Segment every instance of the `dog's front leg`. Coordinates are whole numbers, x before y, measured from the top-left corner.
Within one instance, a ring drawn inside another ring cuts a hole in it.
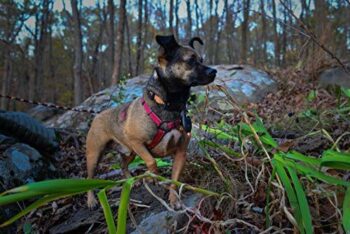
[[[144,161],[149,171],[155,174],[159,173],[158,172],[156,161],[144,144],[139,142],[134,142],[130,144],[135,153],[141,157]]]
[[[186,160],[186,152],[191,136],[190,134],[184,134],[184,138],[185,138],[184,142],[180,148],[176,151],[173,164],[172,173],[172,180],[178,181],[179,178],[185,164]],[[179,209],[181,206],[176,195],[175,188],[176,190],[176,185],[172,184],[170,186],[169,196],[169,200],[170,204],[173,208]]]

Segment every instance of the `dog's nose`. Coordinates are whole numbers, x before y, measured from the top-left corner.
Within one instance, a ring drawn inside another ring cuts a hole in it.
[[[217,70],[216,69],[208,68],[206,71],[206,75],[211,77],[215,77],[215,76],[217,72]]]

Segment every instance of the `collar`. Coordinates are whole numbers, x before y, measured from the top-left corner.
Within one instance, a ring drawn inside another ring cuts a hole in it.
[[[158,106],[164,109],[164,110],[181,112],[181,111],[186,109],[186,105],[189,94],[189,89],[185,89],[179,92],[168,92],[171,91],[167,89],[167,85],[164,84],[157,68],[155,68],[152,75],[149,80],[144,90],[144,95]]]

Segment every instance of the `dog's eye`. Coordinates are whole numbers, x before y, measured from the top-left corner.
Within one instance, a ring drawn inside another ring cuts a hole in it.
[[[201,56],[199,60],[201,64],[202,62],[203,64],[203,58]]]
[[[191,65],[195,65],[197,62],[197,60],[195,56],[193,56],[188,60],[188,64]]]

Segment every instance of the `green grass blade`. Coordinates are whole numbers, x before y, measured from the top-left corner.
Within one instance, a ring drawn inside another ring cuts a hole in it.
[[[303,188],[301,184],[294,168],[288,167],[287,168],[290,176],[294,185],[298,201],[299,207],[300,205],[301,217],[302,215],[301,220],[306,233],[309,234],[313,233],[312,220],[310,210],[306,196]]]
[[[339,169],[350,170],[350,155],[349,153],[339,152],[332,150],[328,150],[323,152],[321,160],[321,166],[325,166],[327,167]]]
[[[89,190],[95,188],[102,188],[111,185],[115,185],[120,184],[123,182],[107,180],[91,179],[56,179],[54,180],[48,180],[32,183],[12,189],[5,192],[1,195],[20,192],[31,191],[39,192],[43,194],[53,194],[58,192],[56,191],[65,192],[73,192],[81,190]]]
[[[283,165],[280,161],[273,159],[272,162],[273,165],[276,169],[276,171],[282,182],[284,186],[289,202],[293,210],[294,215],[298,225],[298,227],[297,227],[301,233],[304,233],[301,212],[296,194],[292,186],[292,184],[287,174]]]
[[[215,142],[207,140],[203,140],[199,141],[206,145],[212,148],[220,150],[229,155],[235,157],[240,157],[241,155],[230,148],[224,145],[219,144]]]
[[[312,165],[312,166],[319,167],[321,162],[320,160],[315,158],[311,156],[306,156],[296,151],[293,151],[285,153],[280,152],[280,155],[287,158],[303,162],[304,163]]]
[[[131,179],[126,180],[123,185],[120,201],[118,212],[117,229],[117,234],[124,234],[126,233],[126,229],[127,215],[129,202],[131,189],[134,182],[135,181],[134,178],[129,178]]]
[[[72,196],[80,193],[81,192],[77,192],[73,193],[63,194],[61,193],[57,194],[53,194],[45,196],[42,198],[36,201],[27,207],[17,214],[12,217],[11,218],[0,225],[0,228],[2,228],[6,226],[11,224],[20,218],[27,214],[33,210],[38,208],[52,201],[69,196]]]
[[[350,182],[348,181],[342,180],[328,175],[323,172],[322,172],[310,167],[308,167],[290,160],[284,160],[279,154],[275,154],[273,158],[286,166],[289,166],[295,168],[298,172],[303,174],[306,176],[312,177],[325,182],[333,185],[337,185],[346,186],[346,187],[350,186]]]
[[[203,130],[210,133],[215,135],[217,139],[226,140],[239,141],[238,137],[233,136],[219,129],[211,128],[206,125],[202,125],[201,128]]]
[[[350,187],[348,187],[344,198],[343,205],[343,213],[342,222],[345,232],[346,233],[350,233]]]
[[[109,234],[115,234],[116,232],[116,228],[112,212],[110,205],[109,205],[105,189],[103,189],[98,193],[98,197],[101,205],[103,209],[104,214],[108,229]]]
[[[41,195],[43,195],[42,194],[35,191],[27,191],[25,192],[13,194],[4,195],[0,196],[0,206],[6,205],[9,204],[20,201],[26,200],[32,198],[37,197]]]
[[[18,187],[4,192],[0,197],[0,206],[20,201],[25,200],[39,196],[53,194],[57,194],[57,190],[61,193],[66,193],[85,192],[92,189],[98,188],[102,188],[115,185],[121,183],[121,181],[99,180],[85,179],[58,179],[56,180],[50,180],[38,182],[33,183]]]

